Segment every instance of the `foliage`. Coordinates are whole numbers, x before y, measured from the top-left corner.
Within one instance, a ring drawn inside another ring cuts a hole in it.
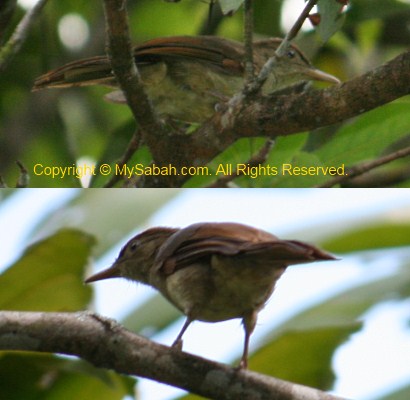
[[[135,129],[129,108],[106,103],[101,97],[107,92],[104,88],[89,88],[45,91],[37,93],[30,92],[34,79],[49,69],[79,58],[105,53],[104,15],[101,2],[96,6],[87,2],[71,1],[67,2],[49,2],[21,50],[0,76],[1,95],[0,102],[0,174],[9,186],[14,186],[20,173],[15,163],[19,159],[27,169],[31,179],[30,187],[77,187],[81,184],[76,176],[54,177],[34,173],[34,165],[70,167],[82,162],[112,164],[122,156]],[[409,39],[407,25],[409,14],[408,5],[398,0],[359,0],[351,2],[343,16],[337,14],[339,2],[321,0],[318,6],[323,18],[318,33],[307,32],[299,34],[297,41],[317,67],[338,76],[343,82],[380,65],[406,49]],[[275,146],[264,164],[279,167],[285,162],[298,166],[348,166],[374,159],[409,145],[408,98],[403,98],[336,126],[327,127],[317,131],[277,138]],[[132,39],[137,43],[154,37],[181,34],[195,34],[206,31],[209,8],[207,2],[188,0],[177,2],[144,0],[137,2],[128,2]],[[259,0],[255,4],[255,36],[283,36],[285,32],[281,22],[281,10],[285,1]],[[306,177],[273,176],[243,177],[234,180],[239,187],[311,187],[327,181],[328,176],[319,175]],[[64,46],[59,37],[63,16],[74,15],[82,17],[91,33],[83,47],[71,49]],[[251,140],[243,139],[218,156],[218,163],[245,163],[262,147],[263,140]],[[242,36],[243,7],[235,13],[226,15],[213,24],[211,33],[239,40]],[[405,171],[409,168],[408,157],[380,168],[389,173]],[[144,146],[134,156],[128,164],[141,163],[148,164],[152,158]],[[203,177],[193,177],[186,183],[187,187],[203,186],[213,182]],[[230,11],[241,5],[243,1],[219,0],[225,11]],[[23,15],[23,10],[18,7],[7,31],[9,35]],[[90,184],[99,188],[107,182],[107,177],[96,176]],[[386,184],[392,185],[409,186],[410,181],[404,177]],[[321,47],[321,38],[327,39],[337,29],[328,43]],[[300,11],[305,3],[300,0]]]
[[[85,287],[81,283],[84,267],[87,263],[93,241],[92,237],[79,231],[71,230],[61,230],[51,237],[33,245],[26,250],[19,260],[0,276],[0,285],[4,288],[0,294],[0,308],[10,310],[43,311],[73,311],[83,309],[91,299],[91,289]],[[49,299],[54,297],[57,291],[58,295],[52,303]],[[72,249],[77,249],[74,254]]]

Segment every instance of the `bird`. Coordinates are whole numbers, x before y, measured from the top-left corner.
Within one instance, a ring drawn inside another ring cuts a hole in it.
[[[182,337],[192,321],[217,322],[240,318],[244,328],[244,345],[239,368],[247,368],[250,337],[256,325],[258,313],[264,306],[274,290],[276,283],[288,266],[319,261],[336,260],[333,255],[312,245],[296,240],[283,240],[266,231],[243,224],[230,222],[199,222],[183,228],[159,227],[150,228],[136,235],[124,245],[112,266],[87,278],[86,283],[119,277],[151,286],[160,292],[163,296],[186,316],[185,322],[172,346],[182,350]]]
[[[243,43],[221,37],[211,36],[171,36],[152,39],[133,48],[133,53],[143,86],[155,110],[160,117],[192,123],[202,123],[214,114],[217,104],[226,101],[243,88],[245,77],[244,57],[245,52]],[[63,88],[93,85],[102,85],[117,89],[105,96],[108,101],[116,103],[127,103],[113,74],[109,57],[105,55],[74,61],[41,75],[34,82],[33,91],[49,88]],[[299,82],[317,80],[334,84],[340,82],[337,78],[315,68],[297,47],[292,43],[284,57],[279,58],[262,88],[262,94],[267,95],[291,86]],[[283,39],[277,38],[270,38],[253,42],[253,54],[255,70],[257,74],[269,58],[273,55]]]

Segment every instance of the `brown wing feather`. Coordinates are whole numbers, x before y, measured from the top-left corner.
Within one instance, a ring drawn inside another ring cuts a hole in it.
[[[242,60],[243,56],[243,47],[239,42],[210,36],[193,37],[187,36],[176,36],[150,40],[134,48],[135,63],[140,64],[154,63],[163,60],[168,57],[173,58],[177,57],[192,61],[209,63],[215,67],[238,74],[243,74]],[[34,91],[49,87],[60,88],[76,86],[83,86],[99,84],[112,86],[115,82],[108,56],[98,56],[87,59],[78,60],[48,72],[35,80],[33,90]]]
[[[246,245],[242,247],[241,252],[246,254],[251,257],[260,256],[263,254],[264,259],[286,266],[296,264],[307,263],[315,261],[336,259],[334,256],[312,245],[298,241],[292,240],[278,240],[262,243],[258,243]]]
[[[242,58],[244,54],[242,45],[238,42],[218,37],[208,36],[201,36],[197,37],[187,36],[177,36],[171,37],[152,39],[135,48],[134,54],[137,62],[155,61],[159,57],[177,57],[198,62],[203,62],[210,63],[217,67],[228,69],[239,74],[243,72]]]
[[[188,266],[205,257],[209,257],[215,254],[230,256],[242,254],[250,257],[263,256],[268,262],[284,266],[321,260],[334,259],[333,256],[311,245],[297,241],[281,240],[269,233],[245,225],[232,223],[199,223],[180,230],[163,243],[157,254],[154,267],[160,269],[166,274],[170,274],[177,270]]]
[[[180,230],[163,243],[158,252],[154,264],[154,269],[161,269],[168,274],[177,269],[185,267],[195,260],[214,254],[219,254],[232,255],[237,254],[241,244],[252,242],[257,242],[261,240],[261,231],[245,225],[233,223],[197,223]],[[271,240],[277,238],[270,234],[266,233]]]

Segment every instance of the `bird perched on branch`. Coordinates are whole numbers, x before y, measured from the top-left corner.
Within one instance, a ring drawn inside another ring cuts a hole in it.
[[[197,320],[209,322],[217,322],[241,317],[245,333],[244,347],[240,367],[247,367],[249,340],[256,324],[258,312],[262,309],[274,290],[276,282],[290,265],[329,260],[335,260],[334,256],[314,246],[296,240],[282,240],[265,231],[237,223],[197,223],[182,229],[161,227],[149,229],[133,237],[122,249],[117,259],[111,267],[86,279],[86,283],[112,278],[119,277],[146,284],[155,288],[187,317],[184,325],[172,346],[182,348],[182,336],[192,321]]]
[[[136,64],[145,90],[159,116],[189,122],[202,122],[212,116],[215,111],[215,105],[228,99],[243,88],[245,72],[244,65],[244,56],[245,52],[243,44],[235,41],[213,36],[177,36],[153,39],[135,47],[133,51]],[[77,86],[102,85],[118,88],[118,84],[112,72],[110,61],[107,56],[98,56],[72,62],[46,73],[35,80],[33,91],[48,88],[64,88]],[[285,56],[278,59],[271,73],[262,88],[262,94],[269,94],[300,82],[313,80],[340,83],[337,78],[315,68],[296,46],[292,45]],[[258,73],[267,60],[274,55],[282,39],[274,38],[253,42],[255,72]],[[106,96],[109,101],[126,103],[122,91],[114,91]]]

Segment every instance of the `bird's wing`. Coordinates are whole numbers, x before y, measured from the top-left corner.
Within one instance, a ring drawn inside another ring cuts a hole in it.
[[[243,66],[242,62],[244,54],[242,45],[238,42],[218,37],[208,36],[201,36],[197,37],[187,36],[177,36],[153,39],[135,47],[134,52],[136,63],[154,62],[165,57],[176,57],[197,62],[204,62],[231,72],[239,74],[243,73]]]
[[[135,47],[134,52],[135,62],[139,65],[157,63],[167,58],[180,58],[197,62],[203,62],[220,70],[236,75],[240,75],[244,72],[242,63],[243,55],[243,46],[238,42],[226,39],[209,36],[194,37],[188,36],[175,36],[150,40]],[[60,88],[77,86],[100,85],[113,86],[116,82],[111,68],[111,64],[107,56],[98,56],[72,62],[43,74],[35,80],[32,91],[36,91],[46,88]]]
[[[166,274],[170,274],[179,269],[186,267],[195,262],[215,254],[227,256],[234,256],[240,254],[252,257],[257,257],[262,255],[271,263],[275,260],[280,265],[288,265],[335,258],[329,254],[313,246],[301,242],[282,240],[271,234],[242,224],[226,223],[221,224],[215,223],[201,223],[192,225],[175,233],[162,245],[157,254],[155,268],[161,269]]]

